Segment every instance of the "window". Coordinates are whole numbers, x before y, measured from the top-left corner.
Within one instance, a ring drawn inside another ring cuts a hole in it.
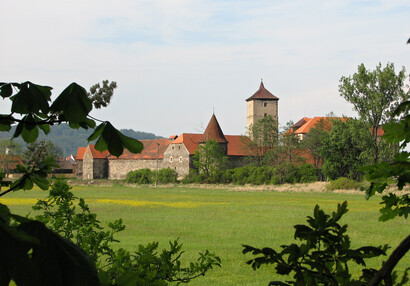
[[[173,162],[173,157],[171,156],[169,160],[171,162]]]
[[[264,107],[268,106],[267,105],[267,103],[264,103]]]
[[[267,117],[267,113],[264,113],[264,117]]]
[[[179,162],[182,162],[183,161],[183,157],[181,155],[179,158]]]
[[[174,150],[174,146],[172,146],[172,150]]]
[[[179,147],[180,150],[181,148],[181,146],[177,146]]]

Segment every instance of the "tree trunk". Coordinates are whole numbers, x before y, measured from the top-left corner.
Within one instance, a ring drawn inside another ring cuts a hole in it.
[[[368,285],[371,286],[376,286],[383,280],[385,281],[386,285],[392,285],[391,278],[391,274],[394,268],[401,258],[407,253],[410,248],[410,235],[408,235],[393,252],[390,256],[386,262],[377,273],[369,283]]]

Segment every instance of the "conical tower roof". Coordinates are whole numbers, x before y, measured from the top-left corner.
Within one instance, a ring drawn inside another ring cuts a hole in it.
[[[204,133],[202,137],[199,141],[199,143],[204,143],[208,140],[212,139],[219,143],[228,143],[227,139],[226,139],[218,122],[216,118],[215,114],[213,114]]]
[[[246,101],[257,100],[279,100],[279,98],[275,96],[267,90],[264,86],[263,81],[261,81],[260,85],[259,90],[255,92],[252,96],[247,99],[246,100]]]

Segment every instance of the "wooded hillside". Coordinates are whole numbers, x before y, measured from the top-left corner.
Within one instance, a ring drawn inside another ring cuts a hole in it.
[[[92,133],[93,129],[83,130],[85,129],[72,129],[66,124],[59,125],[51,126],[51,130],[47,137],[41,131],[38,140],[47,140],[51,141],[56,145],[62,149],[65,156],[67,156],[71,154],[75,155],[78,147],[83,146],[87,146],[87,139]],[[121,131],[124,135],[140,140],[149,139],[164,138],[151,133],[139,131],[135,131],[132,129],[121,129]],[[8,132],[0,132],[0,139],[10,139],[13,135],[15,130],[15,126]],[[14,140],[24,146],[26,145],[21,138],[14,139]]]

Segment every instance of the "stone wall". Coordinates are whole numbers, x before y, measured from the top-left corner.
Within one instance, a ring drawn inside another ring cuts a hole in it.
[[[189,171],[191,163],[191,159],[188,151],[183,144],[170,144],[164,154],[163,164],[163,168],[170,168],[174,170],[178,173],[178,178],[180,179],[190,172]]]
[[[108,160],[104,158],[105,159],[94,159],[93,162],[93,179],[104,179],[108,178]]]
[[[157,161],[158,163],[158,169],[163,169],[163,160],[127,160],[116,159],[108,161],[108,179],[125,179],[127,173],[136,170],[146,168],[153,170],[157,170]]]
[[[74,172],[76,176],[76,178],[77,178],[81,179],[83,176],[83,160],[76,160],[76,162]]]
[[[82,178],[85,179],[93,179],[93,160],[92,156],[90,152],[86,152],[89,150],[86,150],[86,151],[83,158],[83,164]]]

